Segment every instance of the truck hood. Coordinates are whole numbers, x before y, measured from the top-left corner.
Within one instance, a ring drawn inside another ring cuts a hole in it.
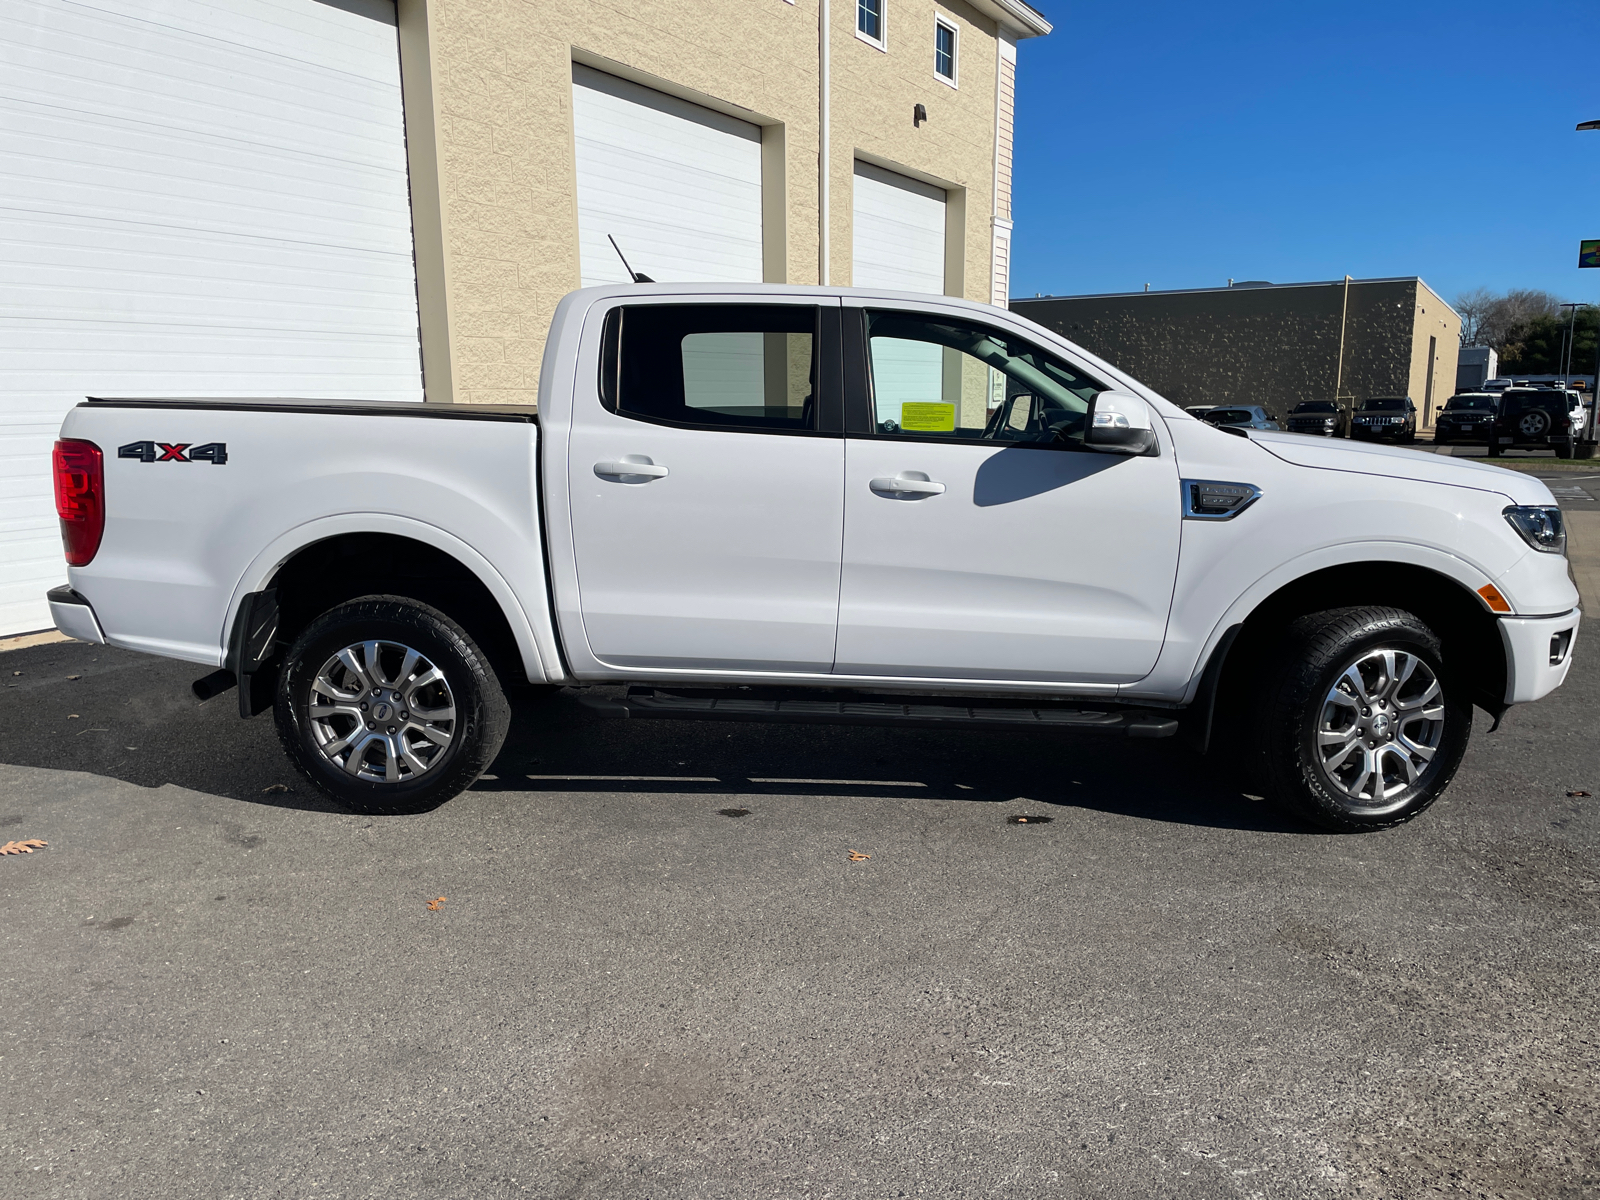
[[[1500,493],[1518,505],[1553,505],[1555,501],[1545,483],[1521,473],[1470,460],[1449,458],[1426,452],[1337,439],[1313,438],[1298,434],[1251,431],[1249,439],[1282,460],[1299,466],[1437,483]]]

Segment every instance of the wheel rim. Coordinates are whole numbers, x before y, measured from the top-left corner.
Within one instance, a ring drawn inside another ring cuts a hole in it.
[[[454,698],[443,672],[418,651],[397,642],[373,640],[349,645],[327,659],[311,683],[307,712],[315,744],[325,758],[348,775],[365,781],[394,784],[408,782],[430,771],[441,762],[457,734]]]
[[[1435,756],[1444,731],[1445,713],[1443,690],[1433,670],[1418,655],[1404,650],[1385,649],[1368,652],[1347,666],[1329,690],[1321,707],[1316,737],[1316,755],[1322,774],[1351,810],[1378,815],[1398,809],[1412,798],[1412,789]]]

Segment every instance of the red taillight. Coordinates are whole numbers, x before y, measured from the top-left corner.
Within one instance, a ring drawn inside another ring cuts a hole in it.
[[[74,439],[61,439],[54,444],[53,469],[55,497],[67,562],[72,566],[85,566],[95,557],[102,538],[105,520],[103,458],[101,450],[91,442]]]

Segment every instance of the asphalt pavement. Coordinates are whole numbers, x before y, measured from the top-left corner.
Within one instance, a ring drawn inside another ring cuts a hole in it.
[[[1241,791],[1225,769],[1231,729],[1221,721],[1219,761],[1198,761],[1174,744],[1016,734],[602,721],[565,693],[524,697],[493,775],[437,811],[410,817],[355,817],[322,800],[289,772],[268,717],[240,722],[231,693],[201,706],[187,691],[198,668],[72,642],[0,653],[0,839],[46,839],[36,854],[0,857],[0,1197],[766,1198],[771,1197],[1586,1197],[1599,1193],[1600,761],[1594,736],[1600,662],[1586,622],[1570,682],[1547,701],[1513,710],[1493,735],[1481,715],[1465,765],[1446,797],[1410,826],[1355,838],[1312,831]]]

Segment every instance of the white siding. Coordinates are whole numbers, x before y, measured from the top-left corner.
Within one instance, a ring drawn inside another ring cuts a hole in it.
[[[389,0],[342,0],[339,7],[301,0],[8,0],[0,30],[0,634],[49,626],[42,593],[65,578],[48,477],[49,450],[65,411],[88,395],[344,397],[421,400],[417,307],[394,9]]]
[[[941,294],[945,293],[946,195],[943,190],[858,160],[854,176],[852,285]]]
[[[573,65],[574,120],[581,279],[584,286],[629,281],[608,236],[614,237],[633,269],[659,282],[759,282],[763,279],[760,127],[581,65]]]
[[[994,210],[992,240],[991,304],[1007,308],[1011,281],[1011,247],[1013,227],[1012,195],[1015,101],[1016,45],[1003,34],[997,42],[997,82],[996,86]]]

